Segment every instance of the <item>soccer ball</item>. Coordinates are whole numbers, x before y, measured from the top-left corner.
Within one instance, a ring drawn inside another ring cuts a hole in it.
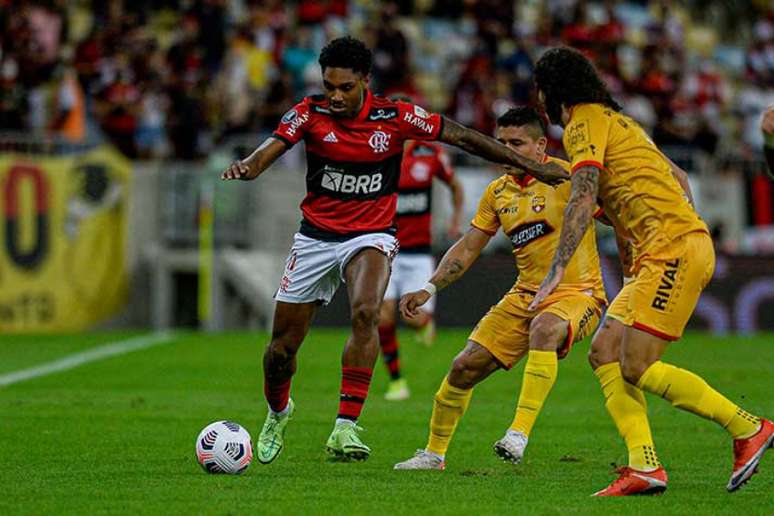
[[[253,454],[250,435],[245,428],[236,423],[229,421],[218,421],[210,424],[203,429],[196,440],[196,454],[198,462],[207,472],[215,474],[240,474],[251,464]]]

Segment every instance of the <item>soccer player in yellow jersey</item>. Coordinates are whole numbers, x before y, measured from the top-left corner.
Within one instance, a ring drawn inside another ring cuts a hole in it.
[[[501,228],[511,241],[519,272],[517,283],[485,316],[473,330],[464,349],[458,354],[435,396],[428,445],[413,457],[395,465],[395,469],[444,469],[446,452],[456,426],[467,408],[474,386],[498,369],[509,369],[526,354],[527,360],[515,417],[505,436],[494,445],[495,453],[506,461],[517,463],[521,460],[532,428],[557,376],[557,360],[565,356],[573,344],[591,333],[598,323],[602,308],[606,304],[593,227],[584,232],[578,251],[568,265],[563,280],[556,290],[541,303],[536,312],[526,311],[548,268],[548,257],[556,247],[565,206],[570,196],[570,182],[565,182],[555,188],[512,170],[490,183],[482,197],[471,228],[446,254],[425,288],[402,296],[399,307],[405,316],[412,316],[439,290],[459,279],[477,258],[492,236]],[[545,121],[532,107],[513,108],[497,120],[497,138],[514,150],[539,162],[552,160],[568,167],[566,162],[545,156]]]
[[[535,78],[538,93],[552,122],[564,126],[563,144],[572,164],[572,195],[566,207],[560,240],[549,270],[530,308],[536,310],[561,286],[584,237],[598,202],[620,238],[630,241],[633,249],[631,278],[608,308],[605,321],[593,340],[589,359],[601,384],[608,409],[626,443],[630,461],[616,481],[596,495],[607,496],[654,493],[666,490],[667,476],[658,461],[653,445],[642,391],[648,391],[669,401],[675,406],[719,423],[734,438],[734,463],[727,491],[737,490],[754,473],[764,453],[774,442],[774,425],[741,409],[693,373],[660,361],[669,343],[679,339],[703,289],[712,277],[715,260],[713,246],[706,227],[684,195],[675,176],[676,168],[659,150],[636,122],[620,113],[620,106],[613,100],[591,63],[579,52],[566,48],[555,48],[545,52],[536,65]]]

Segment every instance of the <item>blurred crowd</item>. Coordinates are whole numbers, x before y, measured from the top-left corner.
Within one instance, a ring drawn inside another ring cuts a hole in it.
[[[306,94],[319,91],[318,51],[330,39],[347,33],[363,38],[374,51],[373,90],[386,94],[402,93],[465,124],[491,134],[496,117],[514,104],[534,101],[531,71],[543,48],[563,43],[577,47],[592,57],[625,110],[643,124],[659,144],[709,156],[727,155],[748,158],[761,151],[759,117],[765,106],[774,104],[774,12],[769,1],[716,2],[540,0],[411,0],[372,2],[363,0],[81,0],[0,0],[0,127],[5,130],[55,134],[73,142],[104,134],[128,157],[199,158],[229,135],[270,131],[289,107]]]

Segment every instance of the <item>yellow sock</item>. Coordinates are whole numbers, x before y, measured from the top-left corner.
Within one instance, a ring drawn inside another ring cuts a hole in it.
[[[426,450],[441,456],[445,455],[458,422],[464,415],[472,395],[472,389],[461,389],[448,384],[448,377],[445,377],[435,396],[430,426],[430,435]]]
[[[736,439],[749,437],[758,431],[760,419],[747,413],[711,387],[699,376],[691,372],[657,360],[647,369],[638,382],[639,387],[655,394],[671,402],[673,406],[683,409],[716,422],[724,428]]]
[[[510,427],[513,430],[529,435],[543,404],[550,392],[557,376],[558,364],[557,353],[552,351],[529,350],[528,359],[524,370],[522,387],[514,419]]]
[[[624,438],[628,451],[630,467],[640,471],[651,471],[657,469],[660,465],[656,454],[647,416],[647,405],[642,391],[636,387],[624,381],[618,361],[600,366],[594,371],[600,382],[605,399],[605,405],[620,434]]]

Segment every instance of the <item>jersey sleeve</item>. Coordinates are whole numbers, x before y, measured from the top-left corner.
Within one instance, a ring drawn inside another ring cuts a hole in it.
[[[398,102],[399,118],[398,122],[401,135],[404,140],[437,140],[440,136],[442,128],[443,122],[441,115],[429,112],[418,106],[407,102]]]
[[[494,200],[493,186],[491,183],[480,198],[476,214],[471,222],[471,226],[476,228],[490,235],[495,235],[500,226],[500,222],[496,212]]]
[[[565,129],[563,137],[563,144],[571,164],[571,174],[581,167],[591,165],[603,169],[604,158],[610,126],[610,118],[605,115],[601,107],[597,105],[580,105],[575,108],[570,122]]]
[[[305,101],[296,105],[284,114],[277,128],[272,135],[285,143],[288,147],[292,147],[302,139],[309,124],[311,114],[310,113],[309,105]]]
[[[435,176],[442,181],[449,184],[454,180],[454,173],[450,157],[443,149],[439,147],[436,156],[436,161]]]

